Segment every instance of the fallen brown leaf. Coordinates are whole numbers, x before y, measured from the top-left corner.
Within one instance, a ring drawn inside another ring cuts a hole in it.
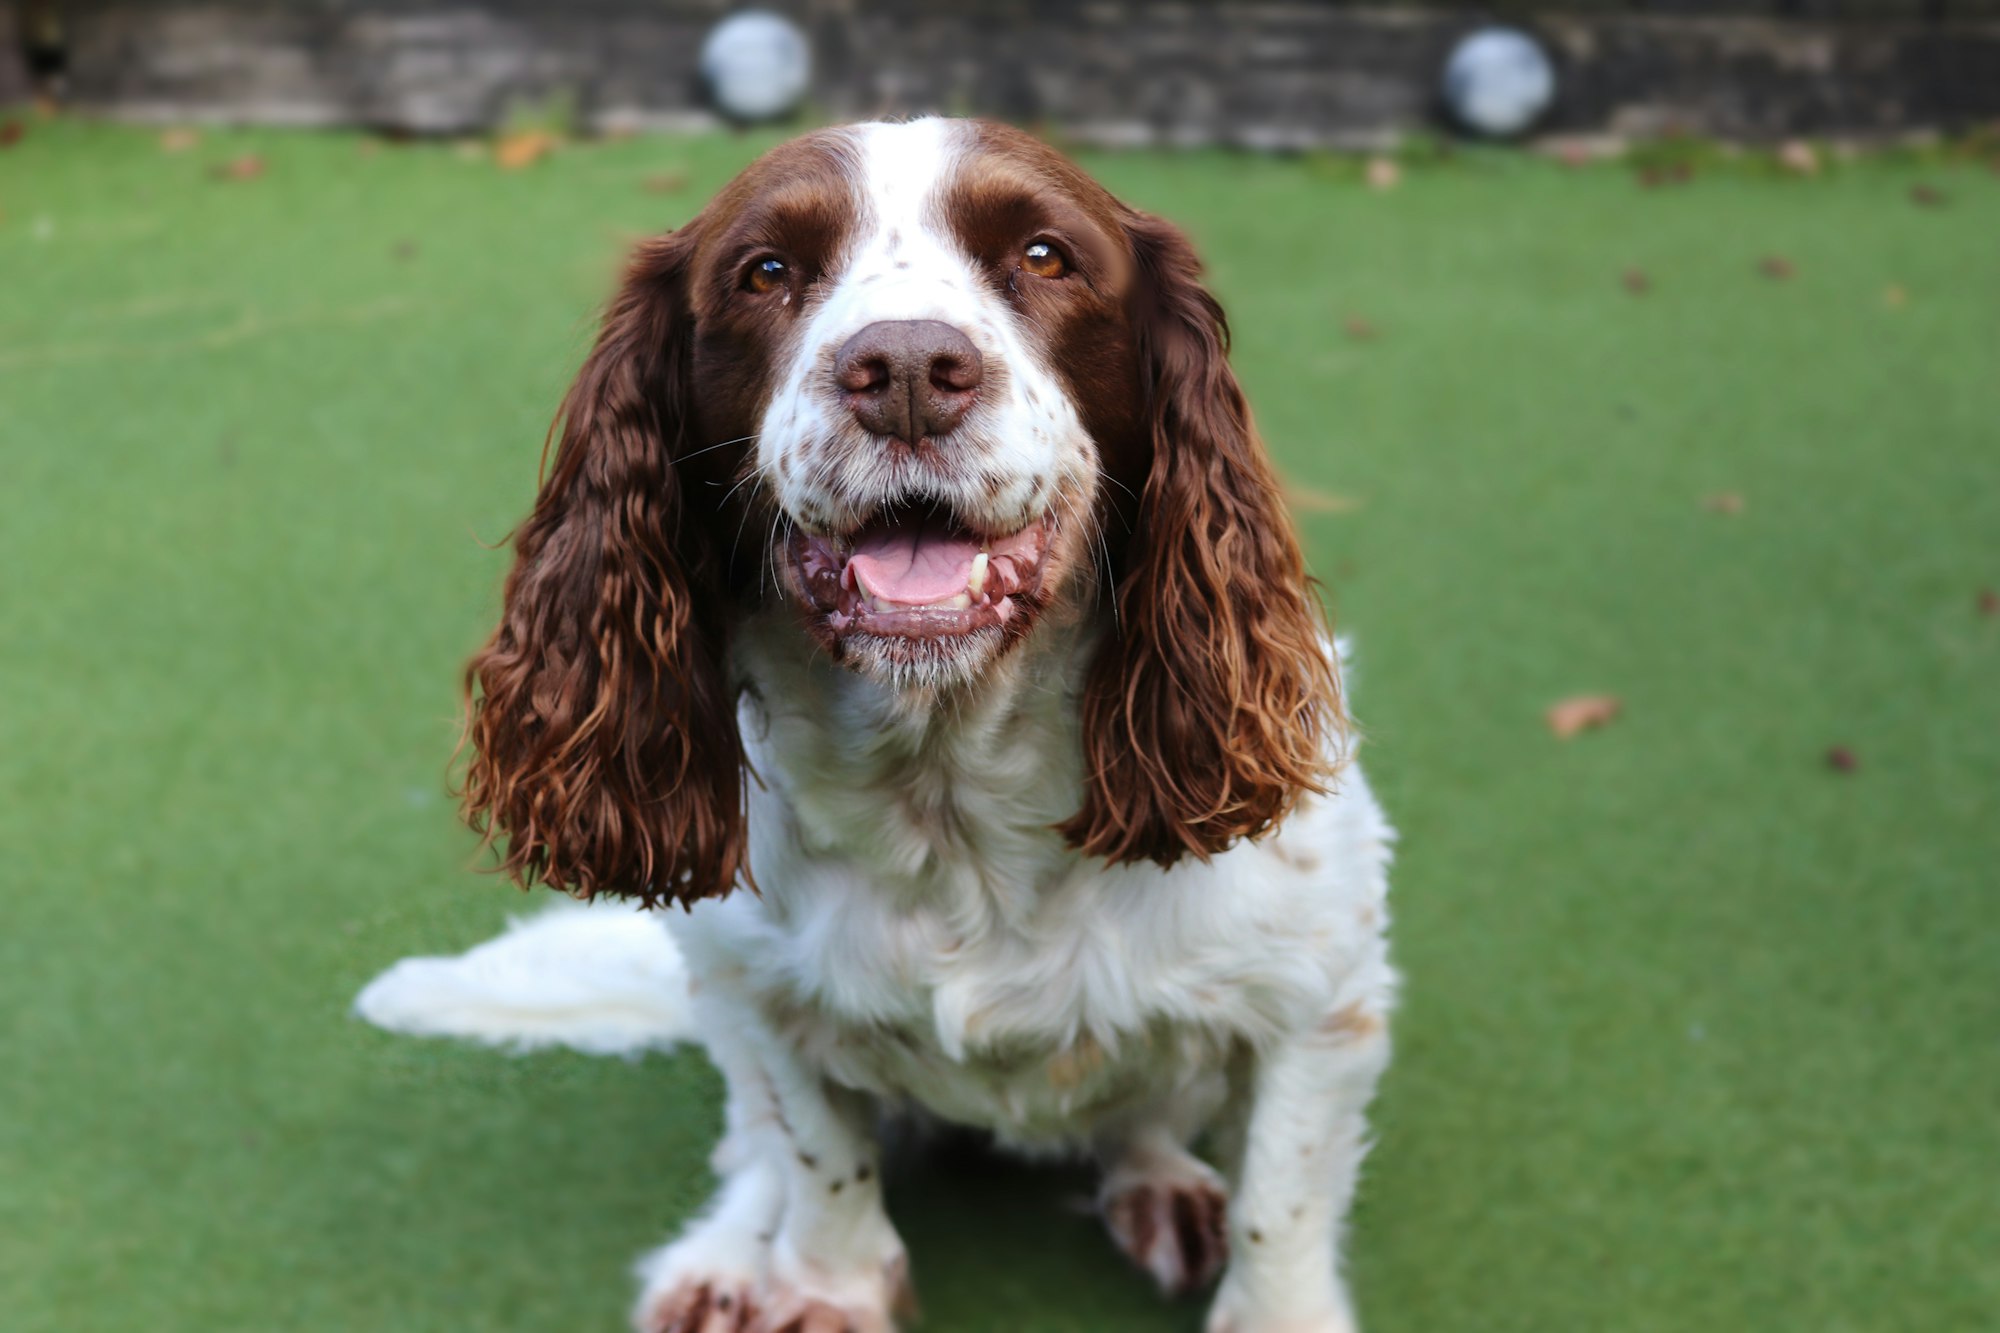
[[[0,124],[0,149],[12,148],[22,140],[26,132],[26,123],[16,119],[10,119]]]
[[[643,182],[643,187],[647,192],[657,194],[670,194],[679,192],[689,184],[689,175],[684,171],[675,170],[656,173],[646,177]]]
[[[1621,276],[1621,281],[1625,289],[1633,295],[1646,295],[1651,289],[1652,284],[1650,277],[1642,268],[1630,267],[1625,270]]]
[[[1366,318],[1358,315],[1350,315],[1343,320],[1343,330],[1349,338],[1359,341],[1366,341],[1375,338],[1379,332],[1378,328]]]
[[[1860,763],[1857,756],[1850,747],[1835,745],[1826,752],[1825,760],[1829,767],[1838,772],[1851,773],[1858,769]]]
[[[1907,304],[1908,296],[1906,288],[1901,284],[1891,284],[1884,289],[1883,299],[1886,306],[1893,309],[1902,307]]]
[[[396,243],[392,248],[392,254],[397,260],[406,261],[414,259],[419,251],[416,242],[405,240]]]
[[[1568,739],[1583,731],[1607,725],[1622,713],[1622,699],[1611,695],[1582,695],[1565,699],[1549,707],[1545,713],[1545,721],[1551,732],[1559,739]]]
[[[250,181],[262,177],[267,169],[266,161],[258,154],[245,154],[222,164],[212,167],[209,174],[215,179],[233,181]]]
[[[1791,140],[1783,144],[1777,152],[1778,164],[1789,173],[1801,176],[1815,176],[1819,174],[1820,164],[1818,153],[1810,143],[1803,140]]]
[[[1917,206],[1933,208],[1942,207],[1947,201],[1947,196],[1935,186],[1927,183],[1919,183],[1912,186],[1909,193],[1911,201]]]
[[[159,146],[164,153],[180,153],[189,151],[199,146],[201,139],[200,132],[194,129],[182,127],[168,129],[161,132],[158,139]]]
[[[1758,267],[1760,272],[1768,278],[1778,281],[1788,280],[1796,275],[1796,267],[1791,260],[1781,255],[1769,255],[1760,260]]]
[[[559,141],[556,135],[543,130],[530,130],[507,135],[500,139],[495,147],[495,162],[505,170],[519,170],[530,166],[543,158],[557,146]]]
[[[1378,191],[1388,191],[1396,188],[1401,182],[1401,169],[1394,160],[1383,157],[1370,158],[1365,170],[1365,179],[1369,188]]]
[[[1989,617],[2000,616],[2000,592],[1989,587],[1981,590],[1977,599],[1977,608],[1981,614]]]
[[[1747,504],[1742,494],[1737,492],[1721,492],[1705,496],[1702,501],[1703,508],[1713,512],[1732,516],[1742,514]]]

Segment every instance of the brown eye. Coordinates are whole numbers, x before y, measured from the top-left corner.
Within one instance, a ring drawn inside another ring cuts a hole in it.
[[[769,293],[785,288],[788,284],[788,267],[783,261],[773,257],[767,257],[752,264],[745,274],[744,283],[746,290],[759,293]]]
[[[1061,278],[1069,272],[1069,264],[1062,252],[1053,244],[1045,240],[1038,240],[1031,243],[1024,249],[1019,268],[1032,275],[1043,278]]]

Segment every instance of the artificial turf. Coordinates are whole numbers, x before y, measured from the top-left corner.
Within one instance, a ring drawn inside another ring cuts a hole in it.
[[[1358,660],[1367,763],[1405,838],[1393,893],[1408,994],[1353,1233],[1351,1268],[1370,1330],[1970,1330],[2000,1326],[2000,622],[1978,600],[2000,571],[2000,182],[1980,164],[1920,158],[1838,163],[1809,180],[1718,162],[1649,190],[1629,170],[1477,154],[1409,168],[1397,189],[1369,190],[1351,163],[1200,154],[1087,155],[1111,187],[1188,225],[1236,319],[1238,361]],[[512,173],[447,145],[390,146],[341,135],[214,133],[180,153],[137,130],[37,121],[0,165],[0,829],[9,895],[0,937],[0,1325],[9,1330],[543,1330],[615,1327],[630,1293],[626,1266],[704,1198],[719,1086],[695,1053],[628,1064],[553,1053],[524,1058],[384,1036],[347,1016],[355,989],[398,956],[466,947],[533,903],[477,873],[442,787],[455,737],[455,671],[493,619],[503,537],[531,497],[541,436],[627,241],[685,218],[762,141],[640,139],[571,148]],[[1197,1329],[1200,1307],[1163,1305],[1070,1204],[1085,1177],[954,1159],[898,1176],[891,1192],[932,1330]],[[1582,691],[1623,697],[1615,724],[1563,743],[1543,726],[1544,706]]]

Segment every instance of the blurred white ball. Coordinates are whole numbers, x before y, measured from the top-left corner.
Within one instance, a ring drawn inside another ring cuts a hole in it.
[[[758,11],[744,11],[726,19],[709,32],[700,56],[700,71],[718,107],[732,119],[747,121],[770,119],[793,109],[805,94],[810,80],[810,51],[806,37],[794,23],[779,15]]]
[[[1453,50],[1444,70],[1443,93],[1447,105],[1458,122],[1475,133],[1494,138],[1510,138],[1529,129],[1550,107],[1554,99],[1556,79],[1553,61],[1540,43],[1522,30],[1504,27],[1489,27],[1466,36]]]

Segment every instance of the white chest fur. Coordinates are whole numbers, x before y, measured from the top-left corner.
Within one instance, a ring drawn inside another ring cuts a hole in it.
[[[1114,867],[1076,857],[1051,828],[1077,808],[1080,749],[1063,644],[1014,663],[1014,674],[980,702],[952,710],[909,711],[850,673],[793,654],[761,653],[754,628],[747,646],[759,698],[744,709],[745,736],[760,783],[751,792],[752,863],[763,893],[701,904],[674,925],[697,979],[726,972],[752,989],[769,1020],[831,1081],[920,1104],[949,1120],[980,1125],[1018,1142],[1076,1141],[1101,1120],[1218,1078],[1230,1055],[1393,984],[1382,940],[1388,831],[1357,771],[1350,770],[1339,795],[1305,804],[1278,833],[1202,862]]]

